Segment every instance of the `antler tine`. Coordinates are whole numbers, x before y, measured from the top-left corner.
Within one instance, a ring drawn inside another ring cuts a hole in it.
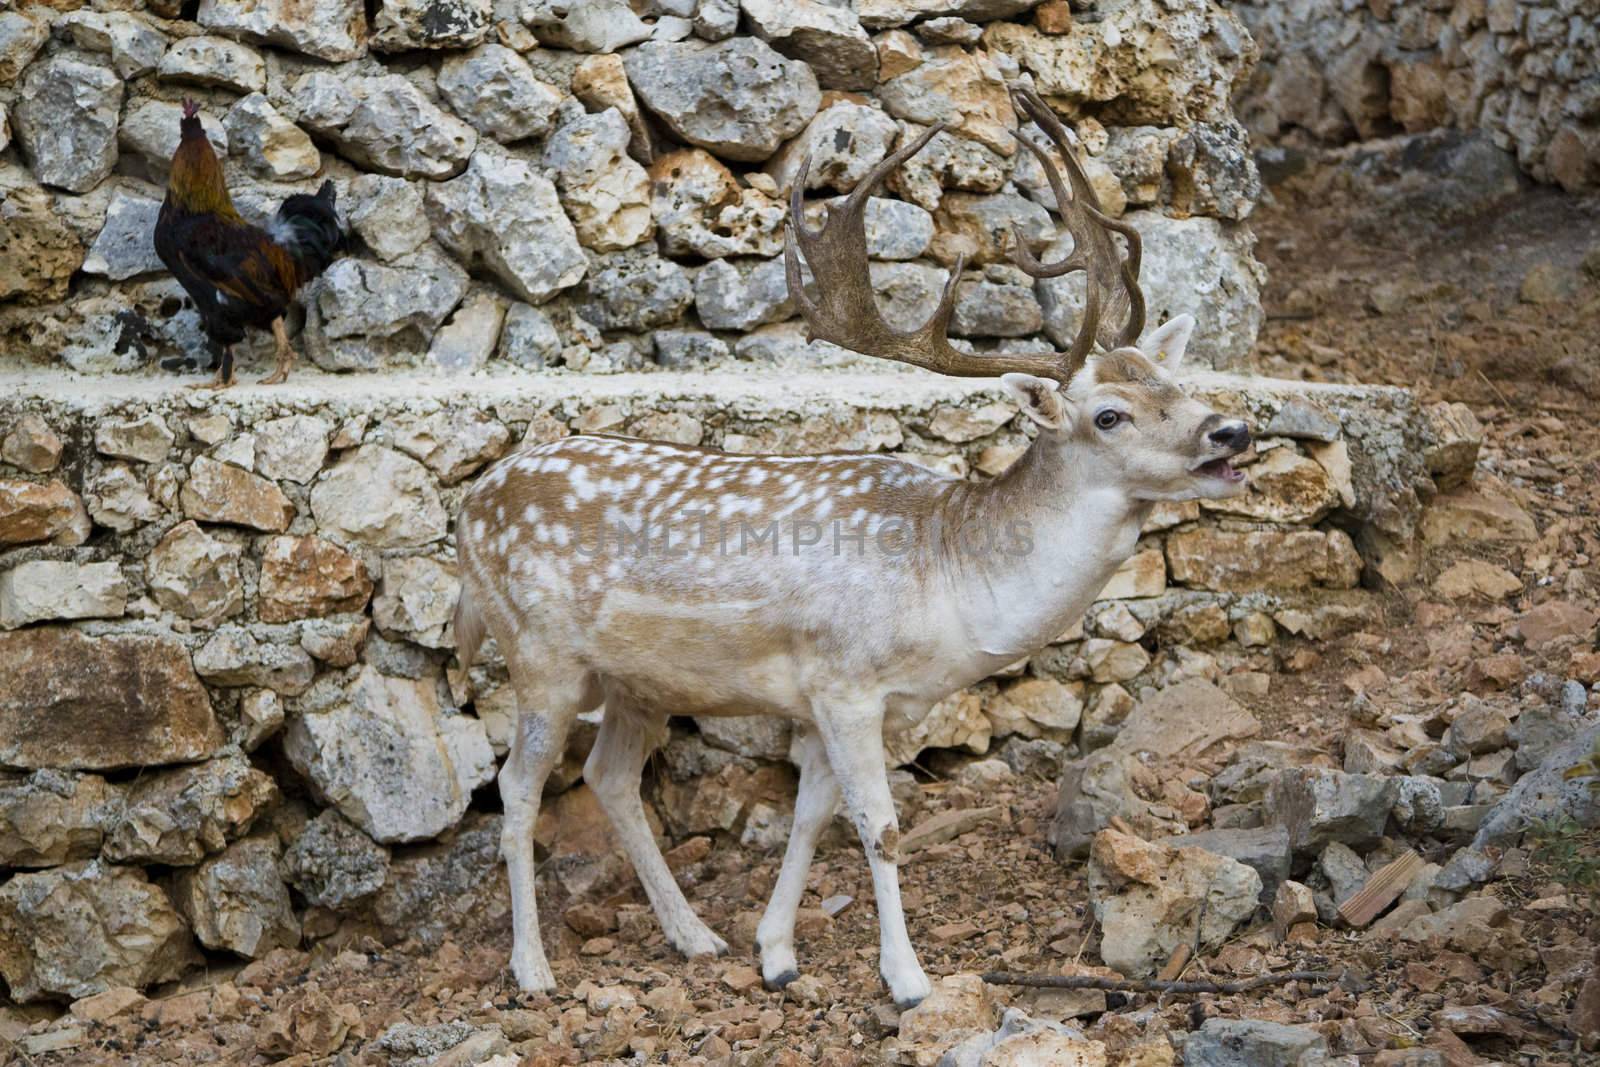
[[[1011,255],[1014,264],[1034,277],[1059,277],[1081,269],[1086,275],[1085,314],[1072,350],[1086,353],[1096,337],[1107,347],[1134,345],[1145,327],[1145,303],[1138,279],[1142,256],[1141,236],[1130,224],[1106,216],[1075,153],[1073,139],[1052,109],[1034,90],[1017,87],[1011,91],[1016,108],[1034,122],[1055,145],[1067,171],[1067,184],[1044,151],[1030,138],[1012,134],[1039,162],[1057,202],[1058,212],[1075,242],[1071,256],[1055,264],[1045,264],[1032,255],[1020,239],[1014,243]],[[1101,308],[1107,302],[1114,308],[1113,321],[1123,321],[1122,330],[1112,333],[1100,327]],[[1128,245],[1126,257],[1120,255],[1111,234],[1121,234]]]
[[[1074,240],[1073,252],[1059,263],[1044,264],[1028,251],[1016,229],[1012,259],[1025,273],[1045,279],[1083,270],[1087,280],[1083,322],[1069,351],[1044,355],[1017,353],[969,354],[954,348],[947,335],[965,259],[954,263],[936,309],[922,325],[910,330],[896,329],[882,318],[870,280],[864,221],[865,205],[883,178],[925,146],[944,126],[934,126],[875,166],[842,201],[832,203],[820,228],[812,229],[804,222],[804,191],[811,158],[804,159],[792,187],[785,265],[790,294],[807,322],[811,336],[866,355],[898,361],[948,375],[987,377],[1017,371],[1068,383],[1087,358],[1097,339],[1110,346],[1132,344],[1143,330],[1144,302],[1138,284],[1141,244],[1133,227],[1105,216],[1072,149],[1067,132],[1042,99],[1031,90],[1015,89],[1012,94],[1020,111],[1033,120],[1060,148],[1067,171],[1066,184],[1044,150],[1029,138],[1018,138],[1038,159],[1056,196],[1059,213]],[[1128,307],[1126,323],[1114,338],[1102,338],[1100,324],[1108,293],[1116,290],[1115,305]],[[801,256],[815,277],[815,295],[805,292]],[[1120,256],[1111,233],[1121,233],[1129,246],[1126,257]]]
[[[937,308],[921,326],[907,330],[897,329],[882,318],[871,284],[865,235],[864,210],[871,194],[887,174],[917,152],[944,128],[942,124],[932,127],[874,167],[843,201],[832,204],[820,229],[811,229],[804,222],[804,191],[810,160],[803,161],[791,190],[789,237],[785,250],[786,275],[790,293],[807,322],[812,339],[822,339],[863,354],[884,358],[955,376],[986,377],[1018,371],[1065,381],[1055,357],[1020,354],[988,356],[963,353],[950,344],[947,334],[965,258],[954,262]],[[816,280],[815,299],[804,290],[801,254]]]

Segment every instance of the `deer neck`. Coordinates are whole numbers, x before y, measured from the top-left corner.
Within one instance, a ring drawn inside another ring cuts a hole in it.
[[[1110,577],[1131,554],[1151,505],[1134,499],[1088,451],[1039,440],[1000,476],[987,483],[961,483],[946,498],[940,524],[943,579],[968,629],[969,645],[991,660],[1008,663],[1051,641],[1081,615]],[[974,544],[968,531],[976,529],[991,536]]]

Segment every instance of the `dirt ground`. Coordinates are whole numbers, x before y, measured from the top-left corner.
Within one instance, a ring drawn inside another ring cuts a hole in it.
[[[1600,277],[1584,274],[1584,256],[1600,275],[1600,204],[1529,188],[1493,211],[1445,224],[1381,203],[1357,203],[1314,174],[1281,186],[1253,220],[1270,278],[1259,369],[1280,376],[1399,384],[1470,406],[1487,430],[1479,474],[1494,491],[1512,493],[1535,518],[1542,540],[1492,559],[1522,579],[1524,592],[1496,603],[1452,604],[1429,586],[1448,559],[1428,558],[1417,582],[1399,591],[1386,633],[1357,633],[1330,645],[1279,648],[1269,695],[1252,704],[1272,737],[1334,752],[1359,713],[1348,679],[1368,665],[1381,671],[1378,700],[1436,702],[1472,683],[1475,663],[1508,649],[1521,657],[1510,694],[1572,676],[1594,683],[1592,653],[1525,654],[1508,638],[1519,615],[1550,597],[1600,603],[1600,391]],[[393,1023],[499,1025],[523,1064],[625,1061],[762,1064],[873,1064],[899,1022],[876,974],[877,936],[870,881],[857,843],[831,832],[812,870],[798,944],[806,981],[781,994],[761,989],[752,934],[781,857],[721,839],[679,850],[680,876],[695,907],[735,947],[729,958],[684,962],[666,946],[635,885],[583,913],[605,937],[588,941],[562,921],[570,902],[542,893],[546,942],[562,992],[553,997],[519,995],[505,970],[511,932],[502,883],[489,905],[461,917],[442,947],[385,946],[354,929],[248,966],[215,971],[163,1000],[89,1027],[77,1049],[33,1056],[36,1064],[401,1063],[410,1055],[363,1048]],[[1295,967],[1338,976],[1324,988],[1298,983],[1235,996],[1079,995],[1077,1026],[1111,1046],[1114,1063],[1160,1063],[1120,1052],[1221,1015],[1319,1025],[1336,1052],[1362,1051],[1362,1062],[1404,1062],[1375,1050],[1433,1046],[1451,1063],[1574,1064],[1584,1061],[1565,1025],[1580,970],[1600,941],[1596,840],[1582,835],[1531,843],[1492,890],[1512,912],[1505,944],[1477,959],[1320,926],[1311,937],[1276,945],[1269,923],[1245,929],[1221,952],[1191,961],[1184,977],[1224,979]],[[911,931],[930,976],[999,970],[1059,974],[1067,964],[1098,965],[1084,864],[1057,864],[1043,841],[1057,795],[1053,781],[1023,780],[980,790],[931,774],[901,824],[906,829],[947,808],[1003,805],[1004,821],[919,853],[901,870]],[[1433,1020],[1443,1007],[1496,1005],[1514,1022],[1497,1033],[1444,1034]],[[1042,1016],[1061,1015],[1062,997],[996,987],[995,996]],[[842,894],[854,902],[830,919],[820,902]],[[606,933],[619,906],[620,930]]]

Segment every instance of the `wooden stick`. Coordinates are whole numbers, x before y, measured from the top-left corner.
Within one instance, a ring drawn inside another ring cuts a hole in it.
[[[1356,930],[1365,927],[1402,894],[1425,864],[1416,851],[1408,850],[1372,874],[1360,890],[1338,907],[1338,914]]]
[[[1178,946],[1157,976],[1158,980],[1173,981],[1180,978],[1192,955],[1192,948],[1186,943]]]
[[[1015,974],[1007,972],[991,972],[982,975],[982,980],[989,984],[1068,989],[1101,989],[1110,991],[1133,992],[1234,994],[1293,981],[1328,981],[1331,976],[1322,972],[1294,971],[1260,976],[1248,980],[1221,983],[1202,980],[1171,981],[1158,979],[1122,979],[1093,975],[1077,975],[1071,976]]]

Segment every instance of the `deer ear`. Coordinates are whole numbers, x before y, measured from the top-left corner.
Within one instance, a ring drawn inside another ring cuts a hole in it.
[[[1009,393],[1019,402],[1022,412],[1039,425],[1051,429],[1060,429],[1068,422],[1067,415],[1057,382],[1023,373],[1002,374],[1001,382]]]
[[[1183,359],[1196,322],[1193,316],[1186,313],[1172,318],[1152,332],[1141,344],[1141,351],[1152,361],[1169,372],[1177,369]]]

